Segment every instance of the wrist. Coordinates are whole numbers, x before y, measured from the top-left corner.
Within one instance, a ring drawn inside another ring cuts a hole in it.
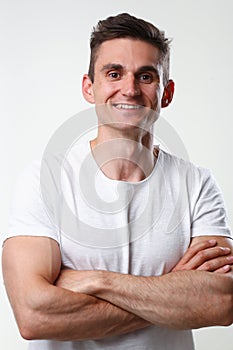
[[[103,296],[108,290],[113,290],[114,278],[114,276],[111,276],[115,273],[113,272],[112,272],[101,270],[102,271],[98,271],[98,273],[96,276],[95,282],[93,279],[93,284],[92,286],[94,294],[99,297]]]

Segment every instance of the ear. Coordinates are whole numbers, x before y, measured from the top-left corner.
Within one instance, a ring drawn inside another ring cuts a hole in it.
[[[86,73],[83,77],[82,84],[82,92],[84,97],[87,102],[94,104],[95,102],[93,91],[93,84],[91,80],[87,74]]]
[[[175,88],[175,84],[173,80],[169,80],[166,86],[165,86],[161,102],[161,107],[163,108],[168,106],[171,102],[173,98]]]

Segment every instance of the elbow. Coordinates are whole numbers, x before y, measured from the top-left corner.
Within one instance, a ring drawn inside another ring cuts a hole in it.
[[[15,315],[16,320],[20,334],[23,339],[28,340],[45,339],[50,331],[48,309],[49,309],[50,301],[48,294],[46,292],[42,293],[35,293],[37,294],[31,292],[31,294],[26,296],[22,303],[18,304],[13,308]]]
[[[22,338],[29,341],[30,340],[46,339],[47,338],[48,328],[46,325],[45,321],[40,320],[42,321],[40,322],[37,318],[37,321],[35,322],[30,319],[29,319],[24,322],[22,322],[18,323],[18,326],[19,332]]]
[[[201,303],[202,323],[200,327],[217,326],[223,326],[227,327],[233,324],[233,275],[229,274],[216,274],[215,283],[217,279],[217,283],[214,284],[214,287],[208,288],[209,292],[208,297],[208,301],[204,304]]]
[[[22,338],[26,340],[34,340],[37,338],[34,335],[32,328],[26,323],[24,324],[17,323],[19,332]]]
[[[223,301],[220,306],[223,311],[221,316],[221,320],[220,325],[223,326],[229,326],[233,324],[233,277],[231,274],[227,279],[227,283],[225,287],[225,292],[224,296]]]
[[[26,340],[34,340],[39,338],[35,336],[34,333],[31,328],[26,325],[22,326],[18,325],[20,326],[18,326],[21,337]]]
[[[42,326],[44,323],[37,314],[31,311],[28,311],[21,314],[20,317],[16,317],[16,319],[19,331],[22,338],[26,340],[31,340],[40,339],[41,337]]]
[[[223,326],[231,326],[233,323],[233,294],[229,295],[228,295],[226,299],[227,299],[226,301],[224,313],[221,324]]]

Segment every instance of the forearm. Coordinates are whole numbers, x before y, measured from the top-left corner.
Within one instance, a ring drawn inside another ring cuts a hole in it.
[[[23,311],[25,312],[17,312],[18,323],[22,336],[27,339],[39,339],[70,340],[102,339],[109,336],[113,336],[130,332],[148,326],[149,322],[140,318],[129,312],[123,310],[107,302],[91,296],[80,293],[76,293],[54,286],[46,286],[40,290],[36,290],[37,297],[33,298],[33,292],[31,292]]]
[[[74,293],[71,288],[68,288],[68,282],[62,276],[60,269],[60,249],[57,243],[52,239],[41,237],[15,237],[5,242],[3,251],[2,260],[4,282],[18,325],[21,335],[27,339],[44,339],[67,340],[97,339],[127,333],[147,326],[148,322],[109,303],[98,298],[80,293]],[[74,276],[71,270],[68,276]],[[68,278],[70,284],[73,278]],[[58,286],[53,285],[56,280]]]
[[[180,329],[186,329],[197,328],[214,325],[228,325],[233,322],[233,284],[231,275],[216,275],[208,272],[194,271],[189,271],[175,272],[158,277],[140,277],[115,273],[111,273],[103,271],[89,287],[89,293],[97,296],[141,317],[158,326]]]
[[[225,250],[221,247],[216,245],[216,240],[209,240],[211,241],[198,242],[191,247],[174,269],[176,271],[159,277],[147,277],[127,275],[105,271],[84,271],[62,270],[58,282],[63,287],[74,291],[96,296],[105,300],[156,325],[161,326],[180,329],[197,328],[212,325],[219,325],[230,324],[233,320],[232,297],[233,299],[233,283],[230,271],[231,269],[229,263],[232,263],[232,256],[229,255],[230,250]],[[223,274],[206,272],[207,271],[218,271]],[[225,242],[222,242],[224,248]]]

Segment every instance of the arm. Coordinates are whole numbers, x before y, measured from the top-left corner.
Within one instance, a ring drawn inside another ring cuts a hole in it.
[[[3,252],[3,273],[6,289],[22,336],[27,339],[83,340],[84,339],[99,339],[104,337],[127,333],[148,326],[148,322],[109,303],[92,296],[72,292],[53,285],[60,271],[61,262],[60,251],[57,242],[49,238],[41,237],[15,237],[7,240],[4,245]]]
[[[197,271],[189,270],[185,271],[177,271],[158,277],[145,277],[121,274],[112,272],[100,271],[85,271],[85,276],[80,275],[80,279],[76,283],[76,291],[94,295],[137,315],[158,326],[180,329],[187,329],[218,325],[230,325],[233,321],[233,280],[232,271],[223,274],[204,271]],[[224,237],[213,237],[221,246],[230,248],[231,252],[233,251],[232,240]],[[199,239],[195,239],[192,244],[196,243]]]

